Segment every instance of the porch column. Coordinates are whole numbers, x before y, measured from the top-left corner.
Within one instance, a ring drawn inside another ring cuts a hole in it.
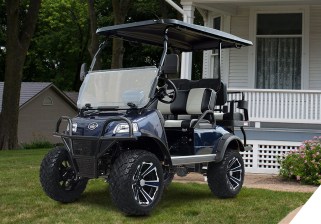
[[[188,79],[190,80],[192,76],[192,53],[182,53],[181,72],[181,79]],[[182,4],[184,12],[185,12],[183,16],[183,21],[188,23],[193,24],[194,18],[194,14],[195,8],[192,4],[191,2],[187,3],[183,3],[182,1],[181,5]]]

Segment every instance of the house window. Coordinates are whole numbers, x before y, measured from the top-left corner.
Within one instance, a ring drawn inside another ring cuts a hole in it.
[[[256,35],[257,39],[256,46],[257,51],[256,68],[256,87],[262,89],[301,89],[301,77],[302,55],[302,13],[288,13],[284,14],[257,14],[257,30]]]
[[[218,49],[213,49],[212,52],[211,59],[212,57],[211,64],[211,70],[212,70],[214,74],[213,73],[213,78],[218,78],[219,76],[219,62],[220,64],[219,57],[219,53]],[[221,17],[215,17],[213,20],[213,28],[219,30],[221,30]]]

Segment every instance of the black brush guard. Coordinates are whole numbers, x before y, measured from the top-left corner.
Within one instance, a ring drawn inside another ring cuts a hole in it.
[[[103,127],[99,136],[81,136],[72,134],[72,121],[70,117],[62,116],[57,122],[56,126],[56,130],[53,136],[61,137],[62,140],[69,154],[70,158],[71,164],[74,170],[79,177],[93,178],[97,178],[99,176],[98,169],[98,162],[99,158],[106,154],[113,145],[117,142],[122,141],[134,140],[138,139],[133,135],[133,127],[132,122],[128,119],[124,117],[110,117],[104,122]],[[126,122],[129,126],[129,131],[128,136],[123,137],[107,136],[109,137],[104,136],[107,128],[110,123],[115,121],[122,121]],[[60,133],[59,129],[62,121],[66,121],[69,126],[69,130],[67,130],[67,133]]]

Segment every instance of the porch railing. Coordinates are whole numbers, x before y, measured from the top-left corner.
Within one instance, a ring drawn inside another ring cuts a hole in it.
[[[229,92],[240,91],[244,92],[245,98],[249,103],[249,117],[251,121],[261,121],[280,122],[303,123],[316,123],[321,124],[321,91],[313,90],[279,90],[257,89],[228,89]],[[240,97],[237,95],[229,94],[229,100],[233,99],[237,99]]]

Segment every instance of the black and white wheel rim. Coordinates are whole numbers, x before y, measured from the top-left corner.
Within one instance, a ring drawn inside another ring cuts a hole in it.
[[[133,178],[132,191],[133,189],[134,198],[139,205],[146,206],[150,205],[155,199],[159,189],[160,184],[160,180],[159,180],[157,167],[151,162],[142,162],[137,168]]]
[[[59,170],[59,174],[60,180],[59,178],[59,183],[62,188],[67,191],[73,190],[75,183],[76,180],[74,171],[71,166],[69,162],[70,161],[64,160],[60,165]]]
[[[231,189],[234,190],[238,188],[241,184],[242,178],[242,171],[243,173],[242,165],[238,158],[234,157],[233,158],[233,159],[229,161],[228,165],[227,174],[227,179]]]

